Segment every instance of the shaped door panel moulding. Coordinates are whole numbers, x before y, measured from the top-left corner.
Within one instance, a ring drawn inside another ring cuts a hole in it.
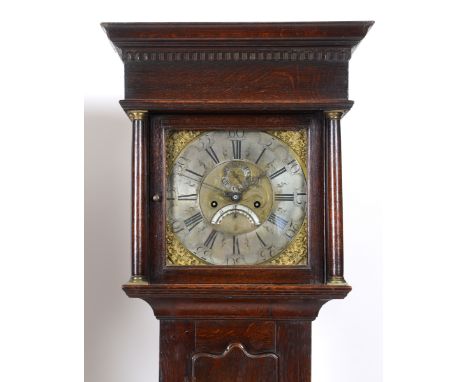
[[[278,356],[272,353],[267,353],[255,355],[247,352],[243,345],[238,343],[231,343],[222,354],[198,353],[192,357],[192,382],[274,382],[278,381]]]

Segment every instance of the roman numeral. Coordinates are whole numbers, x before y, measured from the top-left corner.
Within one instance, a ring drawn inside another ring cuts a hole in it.
[[[186,195],[178,195],[178,200],[184,201],[196,201],[197,199],[197,194],[188,194]]]
[[[174,229],[174,233],[178,233],[184,230],[184,228],[179,228],[175,230]]]
[[[179,226],[179,224],[180,223],[176,222],[173,225],[173,229],[174,233],[178,233],[184,230],[184,227]]]
[[[288,222],[288,221],[283,218],[272,213],[268,218],[268,221],[276,226],[281,230],[282,230],[287,226]]]
[[[214,162],[216,164],[220,163],[219,162],[219,159],[216,153],[213,148],[214,147],[210,147],[206,149],[205,150]]]
[[[260,154],[255,162],[255,164],[259,164],[258,163],[266,150],[265,147]]]
[[[233,155],[234,159],[241,159],[241,145],[242,141],[240,140],[232,140],[232,145]]]
[[[263,247],[266,247],[266,244],[265,243],[259,234],[256,232],[256,235],[257,237],[261,243]]]
[[[212,249],[217,236],[218,231],[212,230],[210,234],[208,236],[204,243],[204,246],[208,248]]]
[[[289,228],[285,233],[285,234],[289,239],[293,239],[296,234],[296,232],[293,228]]]
[[[238,237],[234,236],[233,237],[233,254],[237,254],[240,255],[240,253]]]
[[[184,219],[184,224],[185,224],[189,231],[189,232],[195,228],[203,219],[203,218],[200,212],[198,212],[198,213],[189,218],[185,220]]]
[[[294,194],[284,194],[278,193],[276,194],[275,195],[275,200],[278,201],[294,201]]]
[[[286,170],[285,167],[282,167],[282,168],[278,170],[269,176],[270,179],[273,179],[287,171]]]

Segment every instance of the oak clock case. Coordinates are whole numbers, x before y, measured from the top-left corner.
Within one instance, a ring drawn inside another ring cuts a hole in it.
[[[132,123],[132,215],[130,280],[122,286],[128,296],[146,301],[160,321],[159,358],[159,380],[163,382],[311,382],[311,324],[325,303],[334,299],[343,299],[351,290],[344,277],[341,165],[341,120],[354,104],[348,97],[348,65],[352,54],[374,22],[365,21],[344,22],[264,23],[104,23],[103,27],[123,62],[125,73],[125,98],[119,102]]]

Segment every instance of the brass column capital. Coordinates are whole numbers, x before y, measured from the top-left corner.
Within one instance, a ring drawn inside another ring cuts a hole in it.
[[[324,112],[327,119],[334,120],[340,120],[343,115],[344,115],[344,111],[342,110],[330,110]]]
[[[127,112],[127,114],[129,118],[132,122],[145,119],[148,113],[148,111],[146,110],[131,110]]]

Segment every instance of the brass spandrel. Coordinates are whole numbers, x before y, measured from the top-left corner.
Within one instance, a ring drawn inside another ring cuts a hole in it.
[[[305,170],[307,161],[307,152],[308,148],[307,141],[308,143],[307,131],[305,128],[300,130],[273,131],[268,131],[268,133],[280,139],[290,147],[294,152],[300,161],[300,164],[305,174],[307,174]]]
[[[305,220],[301,227],[301,228],[292,241],[286,248],[275,257],[266,262],[260,265],[275,265],[279,266],[302,265],[307,265],[307,225]]]
[[[167,265],[186,266],[209,265],[194,255],[183,246],[173,233],[171,228],[166,224],[166,243],[167,261]]]
[[[191,131],[183,130],[179,131],[175,130],[168,130],[166,138],[166,174],[169,174],[175,160],[184,148],[194,139],[199,136],[203,132],[199,131]]]

